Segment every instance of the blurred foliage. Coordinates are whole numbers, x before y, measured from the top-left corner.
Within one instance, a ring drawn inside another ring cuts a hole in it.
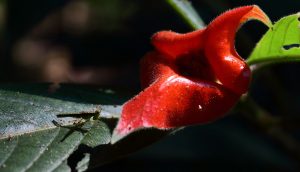
[[[137,1],[124,1],[116,0],[106,1],[92,0],[88,0],[87,3],[92,9],[91,10],[93,14],[92,19],[94,23],[94,28],[92,29],[97,29],[97,31],[110,32],[123,32],[128,28],[124,27],[124,23],[134,17],[135,14],[137,13],[138,7]]]

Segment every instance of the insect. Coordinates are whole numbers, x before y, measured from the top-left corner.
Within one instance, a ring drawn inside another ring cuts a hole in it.
[[[72,134],[76,131],[81,133],[84,134],[88,132],[93,126],[93,122],[100,119],[101,108],[98,105],[96,109],[96,110],[88,112],[85,111],[77,113],[64,113],[56,115],[58,119],[59,118],[65,118],[69,117],[76,118],[72,120],[67,122],[68,123],[62,123],[63,120],[58,120],[60,121],[53,120],[52,122],[55,126],[65,128],[70,130],[68,132],[61,141],[62,142],[66,139]]]
[[[86,111],[71,113],[62,113],[57,115],[58,118],[71,117],[76,118],[80,118],[81,122],[84,122],[88,120],[96,120],[100,119],[100,116],[101,110],[100,106],[97,106],[96,110],[92,111]]]

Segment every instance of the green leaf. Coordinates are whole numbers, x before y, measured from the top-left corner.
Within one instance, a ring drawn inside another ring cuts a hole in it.
[[[266,63],[264,64],[283,62],[296,62],[300,61],[300,36],[299,19],[300,13],[292,15],[283,18],[276,22],[273,27],[268,30],[258,43],[248,59],[247,58],[247,63],[250,65]]]
[[[111,135],[120,114],[121,105],[126,99],[121,99],[115,95],[105,90],[93,90],[86,88],[67,85],[63,85],[53,93],[49,92],[49,84],[21,85],[2,84],[0,87],[0,171],[68,171],[76,169],[80,171],[100,165],[137,150],[159,139],[167,134],[166,132],[155,130],[154,134],[147,131],[143,131],[137,136],[133,135],[129,136],[113,145],[111,143]],[[101,115],[98,119],[94,118],[97,114]],[[137,142],[137,138],[144,141]]]
[[[76,167],[76,171],[80,172],[84,171],[88,169],[88,164],[90,160],[90,154],[86,153],[85,152],[84,157],[81,161],[79,161]]]
[[[186,0],[166,0],[166,1],[171,7],[175,9],[175,10],[184,20],[185,21],[192,27],[190,28],[196,29],[200,29],[204,27],[205,25],[205,24],[192,5],[190,1]]]

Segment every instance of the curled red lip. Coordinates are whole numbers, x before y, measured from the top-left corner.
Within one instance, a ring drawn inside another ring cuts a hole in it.
[[[259,20],[267,25],[271,25],[270,21],[260,8],[254,5],[241,7],[225,12],[214,20],[204,29],[184,34],[181,34],[170,31],[162,31],[153,35],[152,40],[155,50],[146,54],[141,61],[141,83],[144,90],[136,96],[124,104],[120,120],[116,129],[116,133],[125,135],[134,130],[145,127],[153,127],[161,129],[166,129],[196,124],[206,123],[222,117],[229,109],[233,107],[243,93],[247,92],[251,78],[251,72],[248,66],[235,50],[234,45],[235,33],[242,23],[251,19]]]

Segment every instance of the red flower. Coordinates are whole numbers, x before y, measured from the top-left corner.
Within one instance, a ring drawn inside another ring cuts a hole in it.
[[[247,92],[251,76],[251,71],[243,59],[239,56],[235,50],[234,45],[235,34],[240,25],[251,19],[256,19],[270,26],[271,23],[269,19],[259,7],[254,5],[241,7],[225,12],[214,20],[204,29],[184,34],[181,34],[170,31],[162,31],[155,34],[152,39],[155,50],[145,55],[141,61],[141,83],[144,90],[136,96],[124,104],[120,120],[115,131],[119,134],[125,135],[134,130],[145,127],[153,127],[161,129],[167,129],[189,125],[206,123],[212,121],[221,117],[233,107],[243,93]]]

